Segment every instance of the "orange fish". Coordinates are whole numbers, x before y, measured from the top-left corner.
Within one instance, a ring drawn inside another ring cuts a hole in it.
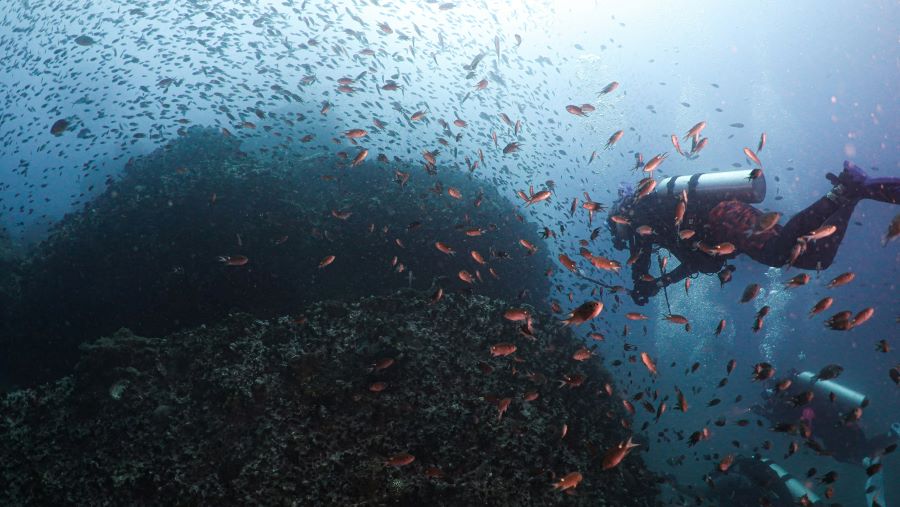
[[[329,255],[320,261],[320,262],[318,266],[320,269],[326,267],[332,263],[333,263],[335,259],[335,255]]]
[[[747,286],[743,292],[742,296],[740,300],[741,303],[746,303],[755,299],[761,290],[761,285],[753,283]]]
[[[675,324],[680,325],[684,325],[688,324],[688,319],[681,315],[675,314],[671,314],[663,317],[665,321],[666,320]]]
[[[562,320],[563,325],[579,325],[598,316],[603,308],[603,303],[598,301],[589,301],[584,303],[570,313],[566,319]]]
[[[874,314],[875,310],[871,306],[857,313],[854,317],[852,321],[853,328],[862,324],[871,318]]]
[[[718,469],[722,472],[727,472],[729,468],[734,462],[734,454],[729,454],[722,458],[718,465]]]
[[[626,313],[625,317],[630,320],[636,321],[639,320],[646,320],[649,318],[645,315],[640,313],[634,312],[628,312],[630,313]]]
[[[479,264],[484,265],[486,264],[486,262],[482,255],[478,252],[474,250],[473,249],[470,253],[471,257]]]
[[[223,263],[227,266],[242,266],[248,264],[249,260],[246,256],[240,255],[230,255],[228,256],[223,256],[217,257],[218,261]]]
[[[571,472],[552,484],[552,487],[561,491],[565,491],[567,490],[576,488],[583,479],[582,473],[575,472]]]
[[[849,283],[854,280],[855,274],[851,272],[846,272],[836,277],[829,282],[826,287],[830,288],[834,288],[845,285]]]
[[[448,255],[453,255],[455,254],[455,250],[454,250],[448,245],[442,242],[438,241],[439,242],[435,242],[435,247],[440,251]]]
[[[800,237],[806,241],[816,241],[830,236],[837,231],[837,227],[834,225],[825,225],[813,231],[807,235]]]
[[[432,297],[429,302],[429,304],[434,304],[438,302],[442,299],[443,295],[443,289],[439,287],[432,296]]]
[[[502,150],[503,154],[507,154],[512,153],[519,151],[521,145],[517,142],[510,142]]]
[[[686,134],[683,138],[685,140],[692,138],[697,138],[706,126],[706,121],[701,121],[694,125]]]
[[[658,375],[658,371],[654,362],[646,352],[641,352],[640,356],[643,363],[651,374],[652,375]]]
[[[792,278],[785,284],[786,288],[795,288],[806,284],[810,281],[810,276],[805,273],[797,275]]]
[[[460,190],[454,187],[448,187],[447,194],[456,199],[462,199],[462,194]]]
[[[772,211],[772,212],[764,213],[758,217],[752,234],[755,235],[762,234],[772,229],[776,225],[777,225],[781,217],[781,213]]]
[[[674,225],[677,227],[682,223],[686,209],[686,204],[683,200],[679,200],[676,204],[675,208],[674,217]]]
[[[747,147],[743,147],[743,153],[752,161],[759,166],[761,166],[762,165],[760,160],[756,154],[751,150]]]
[[[516,352],[517,348],[514,344],[510,343],[498,343],[490,347],[490,350],[492,357],[502,357],[507,356]]]
[[[574,260],[573,260],[565,254],[559,254],[559,260],[561,264],[569,270],[574,273],[578,272],[577,266]]]
[[[408,465],[415,461],[415,456],[408,453],[400,453],[391,457],[385,461],[385,465],[399,467]]]
[[[362,149],[354,158],[351,163],[351,167],[356,167],[362,164],[368,155],[368,149]]]
[[[680,146],[680,144],[678,138],[675,134],[671,134],[671,141],[673,146],[676,150],[678,154],[684,156],[684,154]]]
[[[459,279],[465,282],[470,284],[474,283],[474,279],[472,275],[467,271],[465,270],[461,270],[458,274]]]
[[[643,172],[650,173],[657,169],[662,162],[667,158],[668,154],[667,153],[663,153],[655,156],[649,161],[644,165]],[[655,189],[655,184],[653,186]]]
[[[582,347],[573,354],[572,358],[577,361],[584,361],[591,358],[593,354],[593,352],[585,347]]]
[[[395,361],[393,358],[382,358],[375,362],[372,366],[370,371],[378,371],[386,369],[393,365]]]
[[[721,319],[717,326],[715,330],[715,336],[719,336],[724,330],[726,326],[726,321],[725,319]]]
[[[532,204],[543,201],[548,199],[552,194],[549,190],[544,190],[536,193],[526,200],[526,206],[530,206]]]
[[[582,108],[576,105],[567,105],[565,108],[567,112],[574,115],[583,117],[586,116]]]
[[[678,404],[678,409],[684,413],[688,412],[689,405],[682,391],[676,387],[676,391]]]
[[[631,436],[627,440],[620,443],[616,446],[608,450],[604,455],[602,461],[602,470],[608,470],[615,467],[620,464],[623,459],[628,455],[633,448],[639,446],[639,444],[633,444]]]
[[[504,398],[498,402],[498,421],[501,419],[503,414],[507,411],[510,404],[511,404],[512,398]]]
[[[504,313],[504,318],[511,321],[515,322],[529,320],[530,318],[530,314],[528,310],[519,308],[509,308]]]
[[[607,85],[601,90],[600,95],[604,95],[610,93],[618,88],[619,84],[618,82],[614,81],[612,82],[611,82]]]
[[[736,248],[735,245],[729,242],[725,242],[712,246],[712,255],[723,255],[721,256],[729,255],[735,252]]]
[[[386,382],[379,381],[374,383],[369,386],[369,390],[376,393],[381,392],[385,390],[387,386]]]
[[[611,135],[606,144],[605,148],[608,149],[618,142],[622,137],[624,133],[624,130],[620,130]]]

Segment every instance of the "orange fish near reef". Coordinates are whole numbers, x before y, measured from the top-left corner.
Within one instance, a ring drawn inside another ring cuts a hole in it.
[[[490,352],[493,357],[500,357],[507,356],[516,352],[517,348],[514,344],[508,343],[498,343],[490,347]]]
[[[511,321],[515,322],[522,321],[530,319],[530,314],[527,309],[515,308],[510,308],[504,312],[504,318]]]
[[[552,485],[553,488],[558,490],[563,491],[576,488],[583,478],[582,474],[578,472],[571,472],[560,479]]]
[[[218,261],[223,263],[227,266],[242,266],[248,264],[249,260],[246,256],[240,255],[228,255],[226,256],[221,256],[217,258]]]
[[[631,449],[640,445],[633,443],[630,436],[627,440],[608,450],[604,455],[602,461],[602,468],[604,471],[615,467],[620,464],[623,459],[630,453]]]
[[[415,456],[408,453],[400,453],[391,457],[383,463],[388,466],[393,466],[398,467],[408,465],[415,461]]]
[[[362,164],[368,155],[368,149],[362,149],[354,158],[351,163],[351,167],[356,167]]]
[[[603,308],[603,303],[598,301],[588,301],[581,305],[570,313],[566,319],[562,320],[564,325],[579,325],[598,316]]]

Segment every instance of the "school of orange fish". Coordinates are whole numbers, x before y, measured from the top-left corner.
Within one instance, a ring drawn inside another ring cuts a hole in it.
[[[455,3],[430,3],[430,18],[402,21],[401,12],[385,10],[378,19],[363,18],[354,5],[318,4],[288,1],[277,7],[245,6],[228,11],[134,2],[107,15],[89,14],[84,34],[51,38],[59,52],[46,62],[40,54],[5,37],[0,42],[9,52],[5,62],[14,72],[32,70],[45,63],[54,69],[93,64],[96,59],[115,63],[115,69],[95,66],[95,86],[69,91],[58,78],[7,97],[1,120],[18,122],[18,128],[0,129],[0,140],[8,155],[20,154],[22,140],[37,145],[37,152],[120,149],[112,160],[121,159],[131,146],[145,139],[159,140],[169,133],[182,134],[194,115],[215,118],[224,136],[275,141],[257,149],[270,155],[330,136],[322,144],[334,146],[336,171],[375,170],[372,163],[390,167],[391,155],[420,153],[423,173],[437,177],[441,171],[463,171],[510,190],[510,198],[518,201],[517,219],[538,221],[548,239],[574,234],[586,226],[591,238],[578,240],[579,254],[564,248],[555,255],[564,270],[580,277],[592,270],[614,275],[636,259],[621,261],[590,251],[601,230],[593,225],[606,208],[587,193],[564,203],[556,195],[556,181],[548,180],[537,190],[533,183],[555,137],[571,122],[585,121],[632,85],[612,78],[598,91],[569,90],[585,98],[553,110],[525,105],[550,102],[549,91],[518,83],[519,76],[553,86],[553,67],[566,59],[562,56],[527,58],[518,53],[529,41],[523,36],[501,30],[487,41],[484,35],[452,31],[466,20],[455,16]],[[557,285],[572,309],[555,299],[547,304],[563,325],[578,326],[598,319],[605,307],[602,297],[611,296],[620,308],[619,294],[629,290],[621,285],[591,291],[590,299],[576,302],[576,290]],[[469,250],[459,261],[458,271],[447,274],[471,290],[502,275],[491,263],[498,255]],[[629,438],[604,452],[601,470],[562,471],[551,487],[570,494],[584,478],[616,468],[637,445]],[[510,307],[501,317],[517,324],[518,337],[498,340],[484,355],[516,361],[517,341],[533,337],[531,309]],[[651,195],[659,181],[655,175],[671,155],[648,142],[651,158],[634,151],[637,198]],[[700,119],[682,135],[671,134],[671,148],[685,161],[696,160],[712,140],[704,135],[708,122]],[[631,415],[638,400],[658,420],[666,413],[668,397],[650,388],[630,395],[605,385],[606,395],[618,397]],[[73,97],[88,96],[73,113],[58,114],[58,107],[45,107],[30,119],[18,105],[32,97]],[[830,330],[856,330],[874,316],[874,307],[839,311],[823,321]],[[434,247],[450,257],[465,251],[465,238],[491,234],[487,224],[472,224],[457,237],[432,238]],[[762,176],[767,133],[760,133],[754,147],[736,148],[734,154],[752,165],[751,178]],[[602,148],[575,156],[579,164],[589,166],[617,148],[628,130],[621,127],[609,135]],[[592,361],[605,334],[592,326],[589,336],[594,345],[573,341],[573,362]],[[221,51],[220,44],[239,44],[238,54],[252,61],[262,80],[238,74],[239,66]],[[451,99],[439,99],[418,84],[421,76],[440,71]],[[833,235],[835,226],[824,226],[805,235],[792,250],[791,261],[801,255],[806,244]],[[641,362],[654,379],[660,374],[653,356],[626,343],[630,362]],[[27,161],[16,170],[26,181],[25,197],[33,203],[41,198],[41,182],[29,177]],[[324,270],[338,269],[343,261],[340,251],[322,251],[321,258],[305,260]],[[448,202],[479,207],[482,196],[465,196],[458,188],[443,188]],[[747,365],[752,381],[772,380],[777,373],[770,363]],[[735,245],[696,243],[696,248],[711,256],[734,256]],[[767,232],[781,220],[780,212],[763,214],[748,235]],[[414,463],[416,457],[400,449],[382,461],[386,466],[403,467]],[[253,260],[243,255],[224,255],[217,260],[229,269],[241,269]],[[106,121],[102,103],[109,102],[135,112]],[[611,221],[632,225],[640,236],[655,234],[650,227],[613,214]],[[834,277],[824,286],[833,290],[853,282],[855,275],[849,271]],[[808,311],[811,318],[830,309],[837,299],[828,295]],[[689,315],[665,314],[664,320],[692,332]],[[85,178],[108,178],[94,160],[84,162]],[[761,286],[753,282],[745,288],[739,302],[748,304],[758,296]],[[884,245],[900,236],[900,214],[888,225]],[[683,194],[671,220],[679,226],[690,203]],[[576,374],[559,380],[560,386],[578,390],[586,379]],[[93,184],[71,195],[73,204],[80,204],[96,193]],[[403,264],[403,245],[397,238],[398,254],[385,259],[386,270]],[[516,398],[508,397],[496,401],[498,425]],[[784,286],[794,289],[811,283],[809,274],[794,275]],[[682,413],[690,410],[687,395],[676,387],[676,406]],[[710,428],[702,427],[689,437],[690,444],[711,438]],[[190,63],[181,58],[190,42],[203,48]],[[762,329],[770,307],[764,306],[755,317],[753,332]],[[99,83],[107,79],[132,95],[116,96]],[[28,216],[34,209],[7,203],[3,211]],[[518,245],[525,256],[542,247],[522,238]],[[392,367],[394,358],[382,358],[371,366],[375,372]],[[119,36],[114,26],[137,26],[134,37]],[[694,330],[719,335],[731,324],[722,318],[715,329]],[[624,318],[636,322],[652,318],[644,313],[626,312]],[[330,210],[334,220],[347,220],[353,211]],[[376,395],[391,386],[375,381],[367,389]],[[430,304],[440,301],[447,287],[439,287],[429,298]],[[402,187],[411,175],[395,170],[396,182]],[[164,19],[173,41],[155,28]],[[735,457],[728,455],[717,466],[725,472]],[[892,382],[900,384],[900,364],[891,370]],[[57,167],[45,168],[44,175],[69,167],[65,160]],[[536,393],[521,393],[522,402],[536,402]],[[543,207],[570,215],[568,224]],[[41,135],[29,138],[29,126],[40,125]],[[890,352],[889,341],[880,340],[878,351]],[[423,473],[439,478],[440,470],[430,466]],[[689,240],[695,231],[679,230],[679,238]],[[738,367],[733,358],[726,365],[727,376]],[[731,273],[719,273],[724,285]],[[34,23],[31,30],[40,30],[45,23]],[[313,93],[325,97],[311,104]],[[511,246],[497,245],[497,253]],[[558,273],[547,271],[548,281]]]

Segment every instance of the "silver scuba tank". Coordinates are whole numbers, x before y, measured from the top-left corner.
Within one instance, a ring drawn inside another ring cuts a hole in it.
[[[831,393],[834,393],[835,397],[833,404],[834,409],[841,413],[847,413],[856,408],[864,408],[869,404],[866,396],[858,392],[848,388],[831,380],[815,380],[815,374],[811,372],[805,371],[797,374],[794,378],[792,387],[801,390],[811,390],[814,394],[814,399],[828,400]]]
[[[783,468],[779,465],[766,458],[760,458],[760,461],[767,465],[777,476],[786,487],[792,496],[795,502],[799,502],[801,498],[805,495],[812,505],[818,505],[822,500],[813,492],[805,487],[802,482],[793,477]]]
[[[755,178],[751,177],[751,170],[738,170],[734,171],[702,173],[662,178],[653,192],[658,196],[676,198],[681,194],[683,190],[687,190],[688,200],[720,202],[730,200],[737,200],[747,203],[760,203],[765,199],[766,191],[765,175],[761,174]]]

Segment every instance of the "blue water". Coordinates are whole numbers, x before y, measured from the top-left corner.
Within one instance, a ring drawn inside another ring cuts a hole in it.
[[[817,2],[685,3],[660,6],[655,2],[458,2],[444,10],[438,2],[195,1],[185,2],[39,1],[7,0],[0,9],[0,221],[22,252],[42,241],[53,224],[102,193],[130,158],[152,152],[189,124],[227,128],[250,154],[262,150],[331,154],[350,148],[342,132],[356,127],[370,130],[361,147],[421,164],[423,150],[440,149],[439,168],[466,171],[465,159],[485,158],[474,174],[515,201],[515,191],[554,182],[552,199],[519,210],[537,230],[547,226],[559,233],[541,248],[576,258],[580,244],[607,216],[601,212],[589,227],[584,209],[569,217],[569,203],[587,192],[593,200],[610,205],[621,182],[633,183],[644,175],[632,171],[636,151],[646,159],[669,151],[659,176],[753,167],[743,154],[765,132],[768,142],[759,154],[768,184],[767,198],[758,208],[783,212],[782,223],[832,188],[824,173],[840,171],[843,160],[851,160],[873,176],[900,176],[899,9],[895,2]],[[714,276],[696,278],[688,296],[679,283],[668,290],[670,310],[691,319],[692,333],[659,319],[669,311],[662,293],[645,308],[609,300],[597,328],[610,336],[599,348],[609,362],[621,356],[621,329],[630,325],[628,340],[656,359],[661,375],[650,388],[670,396],[669,411],[658,423],[639,407],[632,427],[650,420],[643,457],[652,470],[698,486],[714,463],[703,455],[745,453],[768,438],[774,443],[770,455],[800,478],[810,466],[842,473],[833,502],[863,506],[864,470],[803,451],[782,460],[791,438],[753,426],[713,428],[714,437],[691,449],[681,440],[657,441],[657,431],[696,431],[721,416],[737,417],[758,400],[762,387],[749,381],[751,365],[766,360],[779,370],[817,370],[832,362],[845,368],[840,380],[871,399],[861,423],[867,434],[881,433],[900,418],[900,396],[887,371],[898,364],[897,352],[879,353],[874,348],[882,338],[899,348],[900,241],[882,247],[881,239],[899,207],[866,200],[859,204],[835,262],[804,287],[786,291],[782,284],[798,271],[771,268],[738,256],[733,281],[722,289]],[[668,138],[704,120],[709,144],[693,161],[677,156]],[[844,333],[825,329],[823,320],[838,310],[857,310],[874,307],[874,317],[862,327]],[[569,310],[591,297],[559,265],[553,281],[564,288],[551,296]],[[643,364],[627,362],[611,369],[626,392],[633,394],[650,385]],[[895,454],[883,460],[889,500],[900,502],[900,461]],[[590,248],[624,262],[628,254],[613,252],[605,227]],[[808,310],[826,294],[836,297],[832,309],[810,320]],[[762,332],[752,333],[753,316],[764,303],[773,307]],[[686,413],[673,411],[675,385],[688,394],[693,408]],[[831,278],[849,270],[857,275],[851,285],[831,290],[824,287]],[[738,304],[742,290],[752,282],[764,287],[754,304]],[[592,274],[610,284],[630,285],[629,271]],[[583,117],[566,113],[566,105],[590,103],[597,109]],[[727,387],[714,390],[732,357],[738,365]],[[636,324],[625,319],[625,311],[644,311],[651,319]],[[519,135],[497,118],[500,112],[521,123]],[[505,155],[500,150],[513,140],[522,143],[518,153]],[[609,137],[621,129],[625,134],[611,149],[603,149]],[[725,333],[715,338],[712,331],[721,318],[729,322]],[[49,129],[62,118],[69,128],[57,137]],[[338,78],[352,78],[351,93],[339,91]],[[688,455],[681,466],[666,465],[667,458]],[[614,80],[620,87],[601,97],[600,90]],[[437,119],[446,120],[457,139],[445,134]],[[428,113],[421,122],[408,120],[416,110]],[[381,89],[389,79],[402,87],[395,91]],[[472,72],[466,69],[477,55],[484,56]],[[388,125],[385,131],[372,126],[374,117]],[[717,407],[704,407],[716,395],[723,400]],[[696,373],[683,373],[695,361],[701,363]]]

